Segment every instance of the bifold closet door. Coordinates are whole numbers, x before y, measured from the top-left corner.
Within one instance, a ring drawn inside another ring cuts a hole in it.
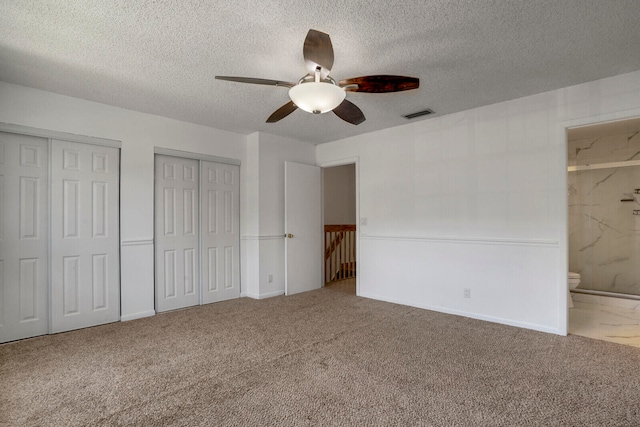
[[[160,155],[155,156],[155,210],[156,308],[158,312],[198,305],[200,301],[199,246],[199,171],[197,160]]]
[[[53,140],[51,149],[51,332],[59,332],[118,321],[120,313],[119,279],[119,150],[116,148]]]
[[[0,132],[0,343],[44,334],[48,333],[48,231],[47,227],[48,199],[48,143],[46,139]]]
[[[202,161],[201,185],[202,203],[201,214],[202,222],[202,303],[210,303],[240,297],[239,271],[239,166]]]

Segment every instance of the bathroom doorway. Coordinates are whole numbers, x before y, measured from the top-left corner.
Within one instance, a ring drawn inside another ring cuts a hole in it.
[[[575,307],[569,309],[569,332],[640,347],[640,118],[629,119],[569,129],[567,133],[568,155],[568,182],[569,272],[579,273],[579,286],[570,292]]]

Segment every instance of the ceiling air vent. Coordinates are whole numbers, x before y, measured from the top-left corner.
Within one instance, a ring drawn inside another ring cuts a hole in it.
[[[434,113],[434,111],[430,109],[426,109],[424,110],[409,114],[402,116],[405,117],[407,119],[412,119],[423,116],[429,115]]]

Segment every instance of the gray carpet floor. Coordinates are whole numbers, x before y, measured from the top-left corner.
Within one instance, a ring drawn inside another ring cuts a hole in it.
[[[228,425],[281,426],[374,425],[477,426],[640,426],[640,349],[573,336],[563,337],[356,297],[344,292],[323,289],[302,294],[263,300],[242,299],[186,309],[124,323],[118,323],[0,345],[0,426],[224,426]]]

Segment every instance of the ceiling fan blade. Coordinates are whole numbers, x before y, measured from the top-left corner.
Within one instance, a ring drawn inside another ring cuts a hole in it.
[[[316,30],[310,29],[305,40],[303,50],[303,54],[307,68],[312,75],[314,74],[317,67],[321,66],[320,76],[323,80],[329,74],[332,68],[334,60],[334,54],[332,44],[329,35],[325,33]]]
[[[419,79],[414,77],[410,77],[390,75],[374,75],[370,76],[365,76],[342,80],[338,84],[347,91],[357,92],[378,93],[395,92],[416,89],[419,87]],[[357,87],[344,87],[350,85],[357,85]]]
[[[281,107],[272,114],[266,121],[268,123],[274,123],[284,118],[290,114],[298,108],[293,102],[294,101],[290,101]]]
[[[295,83],[274,80],[254,78],[241,77],[227,76],[215,76],[215,79],[235,82],[255,84],[265,85],[286,87],[290,88],[296,85]]]
[[[364,115],[360,109],[356,105],[345,99],[340,105],[333,110],[336,115],[345,121],[352,124],[357,125],[365,121],[366,119]]]

